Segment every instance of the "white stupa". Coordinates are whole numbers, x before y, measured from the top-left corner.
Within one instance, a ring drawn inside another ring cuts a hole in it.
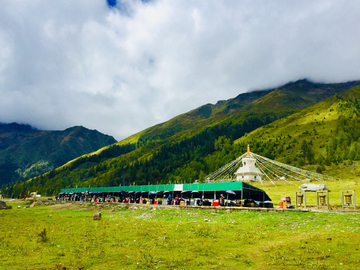
[[[263,173],[255,166],[256,162],[256,159],[251,157],[250,154],[250,148],[248,144],[247,151],[247,155],[243,158],[242,159],[242,166],[238,168],[238,169],[235,173],[237,182],[238,181],[261,181]]]

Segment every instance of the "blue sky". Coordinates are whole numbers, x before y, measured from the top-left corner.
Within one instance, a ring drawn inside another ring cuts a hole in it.
[[[119,140],[144,129],[202,105],[234,97],[246,91],[279,86],[290,81],[306,78],[321,82],[339,82],[360,79],[360,26],[359,22],[360,2],[353,0],[345,1],[323,0],[314,1],[262,0],[253,1],[217,0],[158,0],[148,1],[134,0],[104,1],[30,0],[3,1],[0,13],[0,123],[14,122],[30,124],[40,129],[64,129],[71,126],[80,125],[112,135]]]
[[[115,0],[107,0],[107,3],[110,8],[115,7],[117,3],[117,1]]]

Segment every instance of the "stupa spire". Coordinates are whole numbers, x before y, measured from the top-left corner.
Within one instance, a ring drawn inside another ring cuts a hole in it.
[[[248,143],[247,148],[247,157],[250,157],[250,147]]]

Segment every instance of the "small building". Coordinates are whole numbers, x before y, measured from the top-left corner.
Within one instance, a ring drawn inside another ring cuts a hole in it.
[[[242,160],[242,166],[238,168],[238,169],[235,173],[236,177],[236,181],[262,181],[262,178],[263,174],[256,166],[256,159],[251,157],[250,152],[250,148],[248,144],[247,155]]]

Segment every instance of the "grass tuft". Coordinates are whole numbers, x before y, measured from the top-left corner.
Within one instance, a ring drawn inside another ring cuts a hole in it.
[[[49,239],[46,232],[46,228],[44,228],[41,232],[37,234],[39,238],[38,237],[38,242],[40,242],[44,243],[48,241]]]

